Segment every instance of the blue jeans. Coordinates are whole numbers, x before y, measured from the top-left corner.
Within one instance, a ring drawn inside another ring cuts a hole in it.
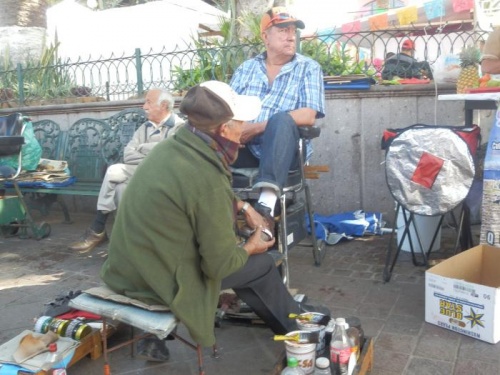
[[[285,112],[279,112],[272,116],[268,121],[264,132],[253,139],[248,145],[250,149],[255,157],[255,167],[258,166],[259,170],[254,187],[259,188],[269,187],[280,193],[287,181],[289,171],[298,169],[298,165],[299,159],[297,153],[299,138],[299,134],[297,125],[291,116]],[[233,166],[237,168],[249,167],[248,164],[244,166],[238,159]]]

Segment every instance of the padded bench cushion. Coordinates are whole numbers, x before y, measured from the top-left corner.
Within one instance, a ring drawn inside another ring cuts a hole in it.
[[[168,311],[152,311],[137,307],[128,303],[121,303],[95,296],[84,291],[82,294],[70,300],[69,306],[76,309],[92,313],[127,324],[153,334],[159,338],[164,339],[174,330],[178,323],[178,321],[172,313]],[[128,297],[121,296],[126,299]]]
[[[151,311],[171,311],[166,305],[150,305],[143,302],[139,300],[128,297],[117,293],[105,285],[102,286],[91,288],[83,292],[97,297],[115,302],[122,304],[127,304]]]

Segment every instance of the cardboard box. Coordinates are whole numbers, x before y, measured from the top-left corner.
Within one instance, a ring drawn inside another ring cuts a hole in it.
[[[429,323],[491,343],[500,342],[500,248],[484,245],[480,245],[452,257],[427,270],[425,277],[425,321]]]

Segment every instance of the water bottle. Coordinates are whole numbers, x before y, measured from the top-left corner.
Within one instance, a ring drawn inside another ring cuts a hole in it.
[[[60,353],[58,353],[57,345],[54,341],[54,343],[50,343],[48,348],[49,350],[47,354],[46,359],[44,363],[41,368],[45,373],[53,375],[66,375],[66,368],[57,369],[53,368],[58,365],[63,359]]]
[[[43,365],[42,366],[42,370],[47,371],[51,370],[60,360],[57,351],[57,345],[55,342],[49,344],[48,349],[49,350],[46,356],[46,358]]]
[[[330,345],[330,359],[333,366],[333,375],[348,375],[348,366],[351,353],[352,350],[351,345],[351,341],[348,336],[346,332],[346,323],[344,318],[337,318],[335,328],[332,337]]]
[[[313,375],[332,375],[332,373],[330,367],[330,362],[328,358],[322,357],[318,357],[317,359],[316,357],[315,369]]]
[[[287,367],[286,367],[282,370],[281,375],[305,375],[304,371],[299,367],[298,361],[297,359],[293,357],[289,357],[287,361]]]

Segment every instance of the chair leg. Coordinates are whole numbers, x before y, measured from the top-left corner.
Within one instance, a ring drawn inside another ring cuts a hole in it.
[[[108,336],[107,329],[107,324],[106,319],[103,315],[102,320],[103,327],[102,329],[101,336],[104,360],[104,366],[103,371],[104,375],[110,375],[111,373],[109,364],[108,360],[108,356],[107,337]]]
[[[279,246],[281,254],[283,258],[280,268],[284,284],[288,287],[290,283],[289,276],[288,255],[287,230],[286,200],[286,194],[282,194],[279,198],[281,210],[280,224],[279,233]]]
[[[205,372],[203,366],[203,356],[202,349],[201,345],[198,344],[196,347],[197,354],[198,360],[199,375],[205,375]]]

